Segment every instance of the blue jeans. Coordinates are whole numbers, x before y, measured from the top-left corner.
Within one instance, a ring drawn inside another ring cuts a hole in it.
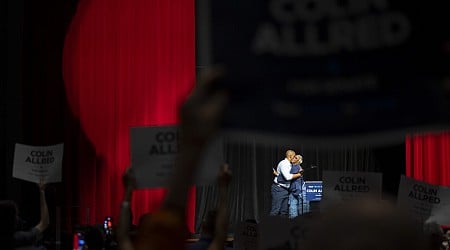
[[[288,201],[289,193],[287,189],[279,186],[274,183],[273,183],[271,188],[272,200],[272,205],[270,213],[271,216],[288,216]]]
[[[306,190],[305,185],[302,185],[302,189],[299,195],[295,195],[292,193],[289,194],[289,218],[294,218],[300,215],[310,212],[310,205],[309,201],[306,200]]]

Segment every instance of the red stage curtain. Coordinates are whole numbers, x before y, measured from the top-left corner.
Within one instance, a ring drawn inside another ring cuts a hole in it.
[[[433,133],[429,133],[410,135],[406,137],[406,175],[415,179],[427,182],[432,184],[450,186],[450,132]]]
[[[78,206],[78,222],[101,223],[106,215],[117,216],[123,195],[121,176],[130,163],[129,130],[131,126],[165,125],[173,125],[177,123],[179,105],[191,90],[195,81],[195,25],[194,0],[81,0],[66,37],[63,58],[63,71],[68,101],[75,123],[79,121],[78,134],[74,135],[75,125],[66,125],[70,139],[66,144],[66,152],[70,151],[65,161],[70,168],[77,168],[66,172],[65,176],[73,202],[66,206]],[[154,211],[160,204],[165,192],[162,188],[135,192],[132,205],[135,222],[142,213]],[[188,228],[193,232],[195,211],[195,189],[190,192],[188,211]],[[86,144],[91,145],[91,149],[86,148]]]

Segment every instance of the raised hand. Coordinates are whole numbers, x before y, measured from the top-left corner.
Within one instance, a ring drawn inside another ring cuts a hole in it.
[[[127,168],[125,172],[122,177],[122,181],[125,189],[128,190],[134,190],[136,187],[136,180],[134,172],[132,168]]]
[[[41,191],[45,191],[45,189],[47,185],[47,184],[43,178],[41,178],[38,184],[39,190]]]
[[[200,78],[195,88],[180,109],[181,127],[180,127],[184,142],[188,144],[194,143],[202,145],[208,141],[217,130],[222,119],[227,100],[227,93],[218,86],[224,75],[223,69],[215,69],[204,73]]]

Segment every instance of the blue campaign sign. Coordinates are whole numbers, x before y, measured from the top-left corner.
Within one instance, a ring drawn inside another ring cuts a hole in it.
[[[450,81],[448,70],[450,66],[450,27],[448,23],[449,1],[424,2],[420,1],[360,0],[351,1],[329,0],[258,0],[231,0],[225,1],[197,0],[197,63],[199,67],[207,67],[216,64],[225,64],[228,74],[222,85],[230,90],[231,96],[230,106],[225,118],[225,127],[322,137],[327,136],[357,135],[430,126],[447,127],[450,123]]]
[[[322,197],[322,181],[305,181],[306,195],[306,200],[309,201],[320,201]]]

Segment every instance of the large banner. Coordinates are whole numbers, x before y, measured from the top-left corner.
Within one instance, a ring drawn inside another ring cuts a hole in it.
[[[449,89],[450,47],[450,27],[448,23],[449,1],[425,2],[419,1],[361,0],[348,1],[330,0],[262,0],[258,1],[232,0],[225,1],[199,0],[197,4],[197,52],[199,68],[204,68],[216,64],[227,66],[228,78],[224,80],[224,86],[230,90],[231,96],[230,106],[225,121],[225,126],[245,130],[330,138],[347,139],[351,136],[355,139],[368,133],[375,135],[369,139],[385,142],[393,140],[403,141],[405,132],[421,129],[448,128],[450,121],[450,93]]]
[[[62,182],[62,170],[63,148],[63,144],[59,144],[50,146],[32,146],[16,143],[15,148],[13,168],[13,177],[31,182],[38,183],[42,180],[47,183]]]
[[[333,204],[347,201],[367,198],[370,199],[377,199],[381,200],[382,190],[382,173],[366,172],[352,172],[330,171],[323,171],[323,195],[320,207],[322,209],[327,209],[333,206]]]
[[[151,126],[149,127],[133,127],[130,131],[131,159],[131,167],[134,169],[138,188],[161,187],[167,186],[167,180],[172,175],[175,162],[178,151],[178,147],[180,136],[177,126]],[[199,171],[195,173],[196,179],[194,184],[212,184],[216,179],[221,164],[224,163],[223,150],[223,143],[221,137],[217,137],[209,143],[208,147],[203,153],[201,164]]]
[[[428,222],[435,222],[442,225],[450,225],[450,187],[435,185],[420,181],[404,176],[401,177],[397,199],[397,204],[408,211],[415,218],[421,223]]]

